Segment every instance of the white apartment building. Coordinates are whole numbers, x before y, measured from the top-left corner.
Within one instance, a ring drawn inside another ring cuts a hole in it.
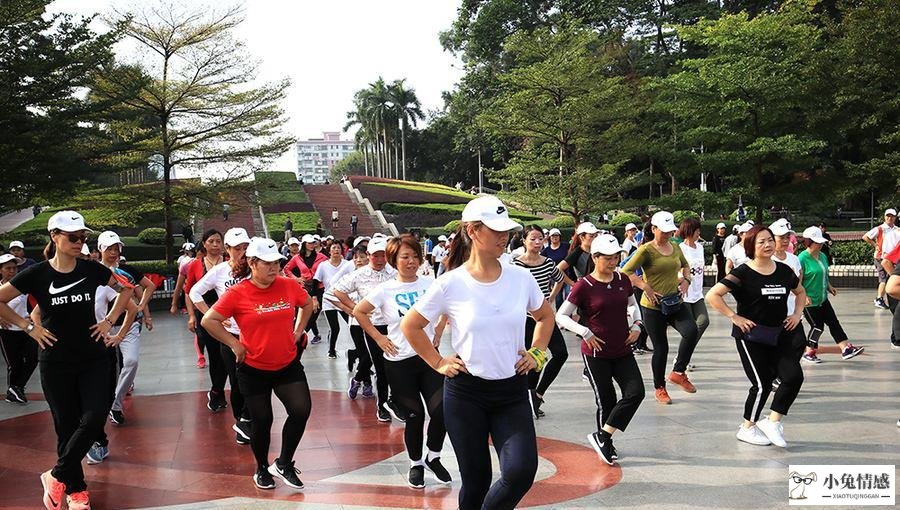
[[[336,163],[354,151],[354,141],[340,140],[340,132],[323,132],[323,137],[299,141],[297,143],[298,164],[297,169],[297,177],[305,183],[323,183],[330,178],[331,169]]]

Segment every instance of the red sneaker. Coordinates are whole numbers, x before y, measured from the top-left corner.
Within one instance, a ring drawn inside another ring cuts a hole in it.
[[[668,375],[667,380],[683,388],[686,392],[691,393],[695,393],[696,389],[694,385],[690,382],[686,374],[680,374],[673,371]]]
[[[65,496],[65,484],[57,480],[49,470],[41,474],[40,478],[44,489],[43,500],[46,510],[60,510]]]
[[[91,510],[89,495],[88,491],[84,490],[67,496],[68,510]]]
[[[197,368],[202,369],[206,368],[206,360],[204,356],[200,356],[196,364]]]
[[[661,388],[656,388],[655,393],[655,397],[657,401],[661,404],[667,405],[671,404],[671,399],[669,396],[665,387],[659,387]]]

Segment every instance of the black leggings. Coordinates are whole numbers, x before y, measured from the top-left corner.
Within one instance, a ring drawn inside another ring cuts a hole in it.
[[[636,361],[632,354],[616,359],[605,359],[586,355],[582,353],[583,362],[589,373],[589,379],[594,393],[597,406],[596,419],[598,432],[606,423],[623,432],[627,427],[645,396],[643,379]],[[615,388],[613,384],[614,379],[622,391],[622,398],[618,400]]]
[[[389,378],[394,401],[409,412],[405,425],[404,439],[409,458],[413,461],[421,461],[423,454],[422,450],[425,413],[423,401],[427,404],[427,410],[430,420],[428,425],[426,445],[429,451],[440,452],[446,435],[443,413],[443,378],[417,355],[400,361],[385,360],[385,368]]]
[[[809,306],[804,308],[803,314],[809,323],[811,328],[816,328],[823,330],[827,326],[836,344],[848,339],[847,335],[843,329],[829,300],[826,299],[821,305],[815,307]]]
[[[667,334],[667,329],[671,324],[682,336],[673,370],[680,373],[685,372],[697,343],[698,333],[697,325],[690,309],[683,304],[676,314],[664,316],[660,310],[641,307],[643,323],[653,344],[654,349],[651,362],[654,384],[654,388],[665,387],[665,372],[669,348]]]
[[[7,364],[8,387],[24,388],[37,366],[38,360],[38,344],[23,331],[0,330],[0,350]]]
[[[341,329],[338,317],[339,313],[346,323],[349,319],[348,315],[344,311],[333,309],[335,310],[325,310],[324,312],[329,325],[330,332],[329,335],[329,353],[333,353],[336,352],[336,342]]]
[[[115,399],[116,388],[120,366],[118,349],[115,347],[109,347],[107,350],[107,385],[105,389],[107,400],[107,408],[110,409]],[[107,448],[109,444],[108,436],[105,431],[106,421],[105,419],[94,441]]]
[[[249,419],[249,414],[246,408],[245,400],[242,393],[236,377],[236,358],[234,352],[227,345],[220,343],[220,351],[224,367],[230,381],[231,387],[230,400],[232,413],[236,421],[242,418]]]
[[[893,315],[892,320],[892,329],[890,338],[893,345],[900,345],[900,322],[900,313],[898,313],[897,307],[898,301],[887,294],[887,300],[890,309]]]
[[[82,468],[82,461],[102,429],[111,406],[109,395],[109,361],[107,356],[100,359],[85,362],[71,363],[40,363],[40,374],[44,395],[51,412],[57,437],[57,450],[58,460],[51,473],[56,479],[65,484],[67,495],[87,489]]]
[[[555,322],[549,343],[548,348],[551,354],[551,358],[541,372],[533,371],[529,373],[529,388],[535,390],[537,394],[543,396],[549,387],[559,374],[568,357],[568,353],[564,338]],[[525,328],[525,342],[526,348],[531,348],[536,323],[531,316],[527,316]]]
[[[207,353],[207,359],[211,384],[211,391],[217,394],[223,393],[225,384],[228,374],[223,359],[221,355],[220,342],[210,335],[201,325],[202,313],[195,309],[196,324],[195,328],[198,345],[202,353],[205,345]]]
[[[320,304],[319,308],[311,315],[308,322],[306,327],[306,331],[311,331],[314,336],[321,336],[318,328],[317,321],[321,311],[321,305],[323,297],[324,291],[323,289],[315,289],[314,292],[310,293],[311,296],[317,298],[317,300]]]
[[[758,421],[762,410],[771,392],[773,380],[777,377],[781,380],[772,401],[771,410],[784,415],[788,414],[789,409],[798,395],[804,379],[798,356],[798,346],[803,344],[802,335],[792,331],[785,331],[779,336],[777,346],[772,346],[736,339],[736,344],[744,370],[751,384],[745,404],[743,418],[751,422]]]
[[[282,445],[278,459],[283,463],[291,462],[302,437],[311,412],[311,397],[304,371],[298,357],[295,361],[279,371],[269,371],[257,369],[244,364],[238,365],[237,374],[251,420],[251,446],[257,465],[257,469],[266,469],[270,464],[268,458],[273,420],[272,391],[284,406],[288,416],[283,426],[281,438]]]
[[[382,349],[378,345],[376,341],[367,334],[365,334],[365,343],[373,368],[374,366],[376,381],[375,379],[377,400],[376,404],[380,406],[388,401],[389,397],[389,391],[388,376],[385,370],[385,362]],[[387,335],[387,326],[383,325],[376,325],[375,328],[384,335]]]
[[[371,373],[372,361],[366,346],[365,333],[361,326],[357,325],[350,325],[350,334],[354,344],[356,353],[358,360],[357,370],[354,376],[354,380],[362,383],[371,384]]]

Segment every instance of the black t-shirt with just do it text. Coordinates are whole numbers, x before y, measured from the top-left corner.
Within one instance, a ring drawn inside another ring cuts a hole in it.
[[[91,336],[90,327],[96,324],[94,306],[94,301],[97,288],[108,284],[112,274],[109,269],[97,262],[77,258],[74,270],[68,273],[61,273],[55,270],[48,261],[38,263],[13,277],[10,282],[20,293],[31,295],[37,302],[40,307],[43,327],[47,329],[58,339],[52,347],[40,351],[39,358],[40,362],[63,363],[82,362],[105,358],[108,350],[102,341],[95,341]]]

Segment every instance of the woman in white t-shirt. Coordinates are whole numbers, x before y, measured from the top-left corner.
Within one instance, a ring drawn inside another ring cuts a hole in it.
[[[781,218],[772,223],[769,228],[773,234],[775,242],[775,250],[771,260],[788,265],[798,277],[801,286],[803,281],[803,275],[802,266],[798,256],[788,251],[795,233],[787,219]],[[794,330],[794,336],[792,344],[798,361],[802,358],[807,344],[807,338],[801,321]],[[796,296],[790,292],[787,301],[788,316],[795,312]],[[773,382],[773,391],[781,384],[780,374]]]
[[[325,262],[319,264],[313,278],[322,284],[324,289],[328,289],[333,282],[337,281],[336,276],[353,267],[353,263],[344,259],[340,244],[334,243],[329,248],[329,259]],[[322,302],[322,311],[324,312],[330,328],[328,357],[331,359],[337,359],[336,348],[336,343],[340,330],[340,323],[338,319],[339,313],[347,322],[349,318],[347,314],[335,306],[333,302],[323,297]]]
[[[509,232],[523,228],[510,219],[506,207],[496,197],[484,196],[470,201],[464,209],[457,242],[470,253],[465,263],[437,278],[401,322],[401,331],[415,351],[434,369],[445,376],[444,414],[447,430],[457,456],[462,482],[459,498],[459,508],[514,508],[532,486],[537,467],[537,450],[534,423],[528,399],[528,372],[546,365],[546,350],[554,324],[553,312],[535,280],[527,270],[498,261],[509,239]],[[447,316],[452,329],[452,348],[457,353],[444,358],[433,345],[425,328],[443,315]],[[490,438],[500,458],[500,480],[491,487],[492,470],[488,446]],[[525,313],[530,313],[536,322],[532,348],[525,351]],[[453,247],[449,259],[455,259]]]
[[[19,327],[13,323],[0,320],[0,344],[4,358],[7,364],[8,386],[6,393],[6,402],[25,405],[28,401],[25,392],[25,386],[38,365],[38,345]],[[2,254],[0,258],[0,285],[4,284],[11,280],[18,272],[18,258],[11,254]],[[28,318],[27,303],[27,295],[21,294],[6,304],[22,318]]]
[[[690,310],[694,318],[698,331],[697,338],[689,352],[691,356],[703,334],[709,325],[709,314],[705,303],[703,289],[703,281],[705,266],[705,255],[703,246],[698,242],[701,234],[700,221],[696,218],[687,218],[681,222],[679,229],[679,236],[684,240],[679,246],[688,262],[691,280],[687,292],[683,298],[684,305]],[[687,366],[690,371],[693,367],[689,357]]]
[[[400,330],[400,321],[433,282],[432,278],[420,277],[416,274],[423,261],[421,247],[412,235],[406,234],[389,241],[386,250],[387,262],[398,270],[397,278],[379,285],[355,306],[354,315],[363,329],[375,340],[382,349],[391,390],[394,400],[407,414],[404,439],[411,465],[408,475],[409,486],[416,489],[424,488],[424,469],[428,467],[441,483],[449,484],[452,478],[440,461],[440,456],[446,434],[443,415],[443,378],[418,356]],[[439,321],[436,328],[430,323],[425,330],[435,347],[439,346],[444,321]],[[376,309],[387,322],[387,334],[382,334],[371,322],[368,315]],[[423,459],[422,451],[425,410],[423,400],[427,405],[427,411],[430,418],[426,442],[429,454]]]

